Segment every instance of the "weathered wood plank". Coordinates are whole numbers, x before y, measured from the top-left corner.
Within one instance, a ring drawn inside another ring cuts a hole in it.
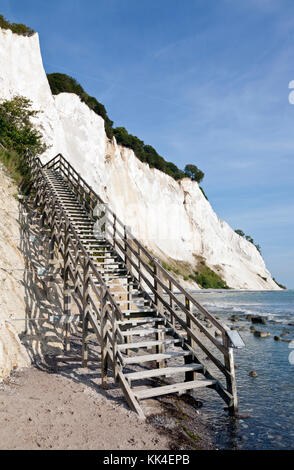
[[[169,367],[158,369],[153,369],[124,374],[128,380],[141,380],[141,379],[157,377],[162,376],[166,376],[166,377],[178,374],[188,372],[186,371],[202,370],[203,366],[199,364],[189,364],[181,366]]]
[[[134,396],[140,400],[162,395],[174,393],[198,388],[209,387],[215,384],[217,380],[208,380],[204,379],[202,380],[192,381],[190,382],[178,383],[170,385],[141,390],[134,390]]]

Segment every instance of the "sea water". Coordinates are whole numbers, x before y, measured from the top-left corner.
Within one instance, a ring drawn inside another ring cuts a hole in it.
[[[210,426],[218,449],[294,449],[294,343],[288,342],[294,339],[294,326],[288,325],[294,322],[294,291],[282,291],[267,292],[209,291],[193,292],[193,297],[228,326],[245,327],[246,331],[240,331],[241,336],[246,345],[244,349],[235,350],[235,357],[239,404],[239,413],[245,416],[249,414],[249,418],[237,419],[228,416],[224,409],[224,404],[213,391],[205,389],[197,391],[197,396],[202,402],[201,414]],[[257,338],[250,330],[251,323],[246,315],[260,315],[265,317],[266,325],[254,325],[258,331],[268,331],[272,336],[265,338]],[[252,377],[248,375],[251,370],[257,371],[258,377]],[[240,319],[234,323],[229,320],[234,314]],[[281,340],[275,341],[273,336],[279,336]]]

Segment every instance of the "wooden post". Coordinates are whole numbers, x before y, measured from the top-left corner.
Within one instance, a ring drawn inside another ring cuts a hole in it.
[[[107,380],[108,358],[108,347],[107,324],[107,297],[105,290],[102,295],[101,306],[101,373],[102,387],[107,390]]]
[[[88,332],[89,318],[88,319],[89,306],[89,263],[84,256],[83,277],[83,297],[82,301],[83,317],[83,321],[82,344],[82,367],[87,368],[88,364]]]
[[[158,295],[163,296],[163,289],[159,282],[155,279],[154,280],[154,287],[156,291],[155,298],[155,303],[159,312],[159,313],[163,314],[164,312],[163,304],[161,302],[158,296]],[[154,258],[155,262],[154,271],[155,276],[163,282],[163,278],[162,271],[160,268],[161,264],[162,264],[160,259],[158,258]],[[156,354],[160,354],[165,352],[165,347],[163,344],[159,344],[161,345],[156,346]],[[165,338],[165,333],[156,333],[156,340],[159,341],[163,341]],[[157,362],[157,367],[160,368],[166,367],[166,363],[164,360],[162,361]],[[163,328],[163,325],[158,325],[157,328],[159,329]]]
[[[142,270],[141,265],[141,250],[139,245],[138,247],[138,270],[139,268],[138,275],[138,281],[140,285],[141,283],[141,268]]]
[[[71,311],[70,307],[71,299],[68,280],[69,280],[68,272],[68,268],[69,256],[68,257],[69,249],[69,244],[68,240],[69,232],[69,224],[65,221],[64,228],[64,315],[69,316]],[[69,337],[70,327],[69,323],[66,322],[64,326],[64,352],[68,352],[70,349]]]
[[[47,287],[47,294],[48,298],[52,300],[52,292],[54,280],[53,276],[54,258],[55,236],[52,233],[51,236],[49,243],[49,273]]]
[[[175,303],[173,299],[172,300],[172,296],[170,296],[170,306],[172,310],[173,311],[174,311]],[[175,327],[175,318],[173,314],[171,312],[171,322],[174,329]],[[173,292],[173,285],[171,281],[169,281],[169,289],[172,294]]]
[[[116,240],[116,216],[114,213],[113,218],[113,246],[115,250]],[[105,219],[107,215],[105,212]],[[106,227],[105,228],[106,230]]]
[[[185,373],[185,381],[189,381],[196,380],[196,372],[194,371],[190,371]],[[186,297],[185,298],[185,306],[187,310],[192,313],[192,308],[190,300]],[[188,315],[186,315],[186,321],[187,327],[193,330],[193,325]],[[194,348],[195,344],[188,332],[187,336],[187,340],[188,344]],[[189,364],[193,362],[193,357],[191,356],[186,356],[185,359],[185,364]]]
[[[132,266],[130,262],[130,259],[132,255],[131,251],[128,245],[129,242],[130,244],[130,239],[128,236],[128,231],[129,227],[125,226],[124,227],[124,234],[125,256],[125,263],[127,270],[127,276],[130,275],[131,273]],[[132,284],[130,283],[130,279],[127,277],[127,310],[131,310],[132,300]],[[124,337],[126,343],[131,343],[132,341],[132,337],[133,336],[129,335]],[[130,355],[132,351],[128,349],[124,351],[126,355]],[[128,329],[128,327],[125,328]]]
[[[227,351],[224,355],[224,360],[226,368],[230,374],[230,377],[226,376],[227,390],[232,396],[232,402],[228,409],[230,415],[235,415],[238,411],[238,406],[237,389],[235,369],[234,361],[233,348],[231,347],[231,343],[229,338],[227,334],[223,332],[222,338],[223,336],[223,344]]]
[[[111,313],[112,333],[112,343],[113,361],[113,365],[114,379],[116,383],[118,379],[118,369],[117,354],[118,350],[117,343],[117,323],[116,312],[112,305],[111,309]]]

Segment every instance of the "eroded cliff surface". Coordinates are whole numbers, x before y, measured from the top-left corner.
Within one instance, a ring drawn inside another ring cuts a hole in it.
[[[26,305],[25,300],[25,289],[23,283],[24,259],[21,252],[18,247],[20,239],[20,230],[18,220],[19,216],[18,203],[15,197],[16,188],[14,184],[5,173],[0,163],[0,216],[1,220],[0,229],[0,337],[0,382],[9,375],[12,370],[28,366],[30,362],[29,356],[20,341],[18,334],[23,332],[25,328]]]

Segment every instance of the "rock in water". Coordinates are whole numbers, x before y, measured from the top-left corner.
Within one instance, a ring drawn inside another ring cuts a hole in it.
[[[265,338],[270,336],[270,333],[269,332],[261,331],[255,331],[254,334],[254,336],[261,338]]]
[[[251,370],[253,371],[250,371],[248,375],[252,377],[258,377],[258,375],[256,371],[255,370]]]
[[[266,325],[267,324],[265,318],[260,316],[254,316],[251,318],[251,322],[255,324],[262,324]]]

